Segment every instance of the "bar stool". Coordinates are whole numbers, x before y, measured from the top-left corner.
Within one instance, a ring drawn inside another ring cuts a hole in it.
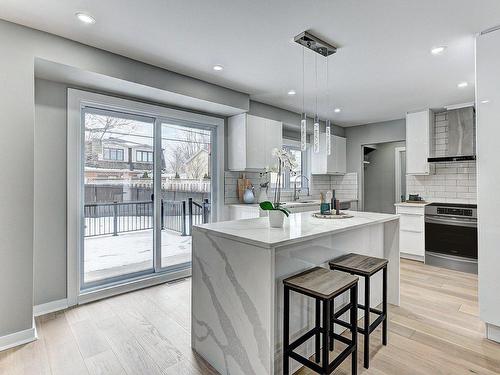
[[[369,336],[381,323],[383,324],[382,333],[382,344],[387,346],[387,268],[388,260],[384,259],[351,253],[334,259],[329,262],[330,269],[347,272],[353,275],[364,277],[365,283],[365,301],[364,305],[358,304],[358,308],[363,309],[365,313],[364,316],[364,327],[357,327],[358,332],[364,335],[364,368],[369,369]],[[383,283],[382,310],[375,309],[370,307],[370,277],[381,270],[383,270]],[[338,318],[347,310],[344,308],[333,315],[333,322],[348,328],[352,326]],[[370,325],[370,312],[378,315],[378,318]],[[331,343],[330,350],[333,350],[333,343]],[[331,309],[333,312],[333,305]]]
[[[358,277],[341,272],[333,271],[318,266],[283,280],[284,288],[283,352],[283,375],[289,375],[289,359],[292,358],[319,374],[331,374],[350,354],[352,357],[352,374],[357,375],[357,305]],[[290,290],[315,299],[315,327],[304,334],[291,343],[289,341]],[[331,320],[330,302],[335,298],[348,290],[350,291],[350,301],[349,305],[350,315],[351,339],[330,332]],[[315,362],[308,359],[294,352],[296,348],[315,336]],[[330,364],[329,357],[329,341],[334,338],[348,345]],[[323,349],[321,352],[320,341],[322,335]],[[322,315],[323,321],[321,325],[321,301],[322,303]],[[319,365],[321,355],[321,366]]]

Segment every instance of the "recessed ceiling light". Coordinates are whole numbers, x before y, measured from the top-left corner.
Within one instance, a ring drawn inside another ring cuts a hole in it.
[[[80,21],[86,24],[93,24],[96,22],[95,18],[90,15],[86,13],[81,12],[77,12],[75,15]]]
[[[214,65],[213,68],[214,71],[221,71],[225,68],[221,65],[217,64],[218,65]]]
[[[340,108],[336,108],[335,107],[334,112],[337,113],[341,112],[341,109]]]
[[[482,104],[486,104],[490,102],[490,100],[488,99],[483,100],[481,102]]]
[[[296,94],[296,91],[294,90],[290,90],[287,92],[289,93],[287,94],[292,96]]]
[[[466,82],[462,82],[458,83],[457,87],[460,88],[464,88],[468,86],[468,83]]]
[[[431,53],[434,55],[439,55],[443,53],[445,51],[446,47],[447,46],[437,46],[439,47],[435,47],[431,49]]]

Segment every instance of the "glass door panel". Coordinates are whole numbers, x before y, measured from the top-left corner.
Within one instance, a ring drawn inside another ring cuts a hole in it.
[[[212,132],[210,128],[163,122],[161,126],[161,154],[162,158],[161,177],[161,268],[168,268],[189,265],[191,261],[191,225],[209,222],[212,196]]]
[[[84,126],[84,197],[83,210],[84,230],[81,260],[81,284],[83,289],[126,279],[143,274],[154,272],[154,212],[153,191],[154,161],[154,119],[122,113],[85,107],[82,111],[82,122]]]

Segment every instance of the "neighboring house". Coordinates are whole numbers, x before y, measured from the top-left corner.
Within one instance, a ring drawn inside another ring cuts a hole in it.
[[[186,174],[187,178],[194,179],[201,179],[210,176],[210,172],[209,168],[210,164],[209,162],[210,154],[207,149],[201,149],[193,154],[185,163],[184,170]]]
[[[90,180],[134,178],[133,179],[141,178],[146,175],[151,176],[153,169],[153,147],[149,145],[128,141],[122,139],[110,137],[101,141],[88,141],[86,147],[86,168],[85,177]]]

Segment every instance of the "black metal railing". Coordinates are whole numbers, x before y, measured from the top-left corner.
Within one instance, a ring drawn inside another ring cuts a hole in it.
[[[85,237],[89,237],[105,235],[112,235],[116,236],[121,233],[152,229],[154,225],[154,209],[152,201],[135,201],[133,202],[94,203],[84,205]],[[191,235],[191,226],[197,224],[208,223],[210,219],[210,204],[207,198],[199,204],[189,197],[188,201],[167,201],[161,200],[161,230],[166,229],[177,232],[184,236]]]

